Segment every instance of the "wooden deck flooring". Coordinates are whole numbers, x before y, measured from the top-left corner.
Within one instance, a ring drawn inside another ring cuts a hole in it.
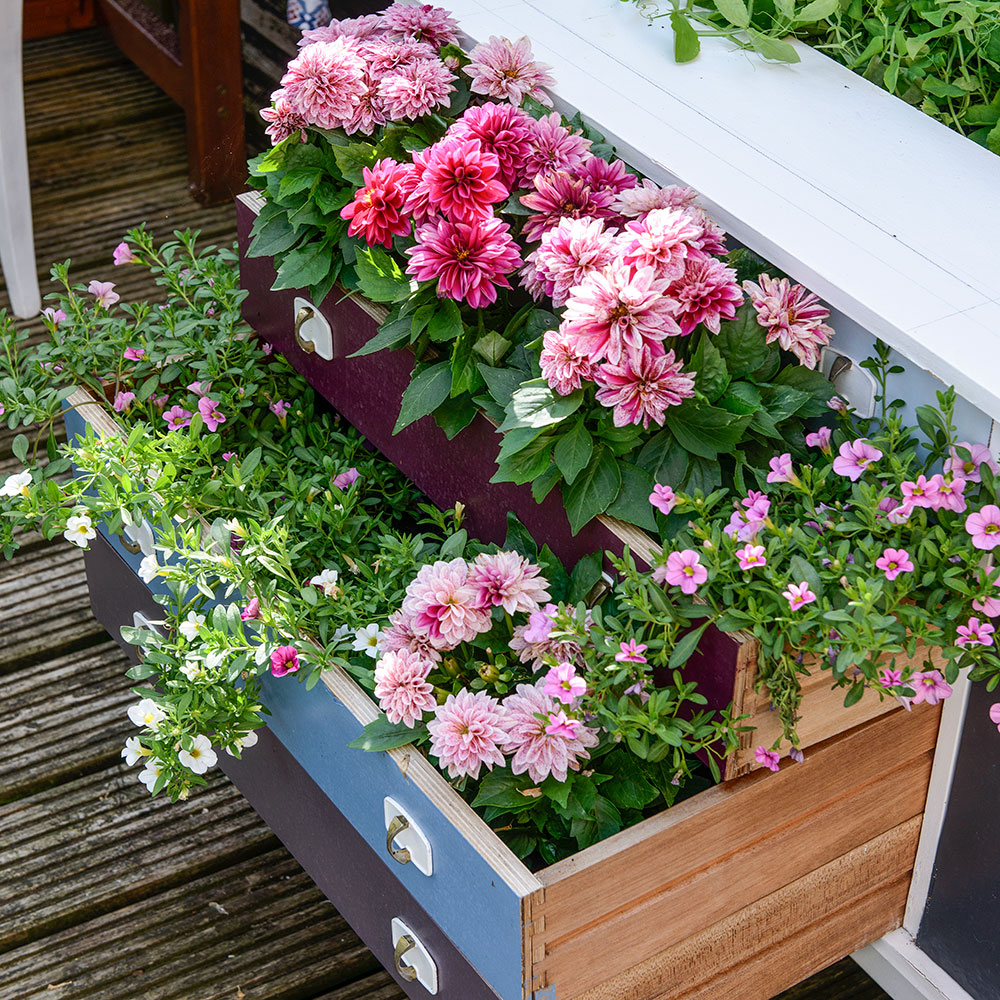
[[[90,615],[81,553],[63,543],[45,543],[35,537],[0,574],[0,1000],[402,1000],[395,984],[237,792],[221,774],[183,804],[151,799],[118,755],[132,728],[123,711],[131,701],[124,656]],[[111,251],[126,229],[144,220],[161,237],[176,228],[201,228],[205,242],[229,243],[236,233],[232,208],[205,209],[188,199],[182,114],[96,31],[26,45],[25,74],[37,259],[46,278],[50,261],[71,258],[77,279],[115,280],[124,299],[154,293],[144,274],[111,266]],[[785,1000],[883,1000],[885,994],[847,960],[782,995]],[[7,432],[0,433],[0,479],[16,466]],[[43,328],[37,320],[27,325],[40,336]]]

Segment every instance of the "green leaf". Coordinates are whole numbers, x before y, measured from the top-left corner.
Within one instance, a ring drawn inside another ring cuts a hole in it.
[[[732,383],[728,387],[724,396],[718,401],[720,406],[732,413],[739,414],[752,414],[761,407],[761,393],[758,387],[748,382],[741,381]]]
[[[345,180],[360,187],[364,184],[362,169],[374,165],[376,158],[376,148],[368,143],[353,143],[347,146],[333,146],[333,152],[336,160],[337,166]]]
[[[922,80],[922,86],[925,92],[941,98],[963,97],[967,94],[963,89],[959,87],[941,80],[937,76],[929,75]]]
[[[752,306],[746,304],[738,311],[735,319],[722,322],[719,334],[715,336],[714,343],[724,358],[730,375],[734,379],[740,379],[756,371],[768,358],[769,350],[765,340],[765,332],[757,323],[756,313]]]
[[[754,49],[763,57],[771,60],[790,64],[799,62],[801,58],[797,50],[788,42],[762,33],[752,28],[747,28],[747,34]]]
[[[566,600],[571,606],[585,600],[603,576],[603,553],[595,552],[581,558],[574,567],[570,575],[570,581]]]
[[[593,440],[581,417],[569,431],[559,437],[554,450],[554,459],[566,482],[571,485],[578,475],[589,463],[593,450]]]
[[[584,395],[582,390],[577,390],[566,396],[559,395],[541,378],[523,384],[512,396],[507,408],[507,416],[500,428],[500,432],[519,427],[543,427],[560,422],[577,410],[583,401]]]
[[[627,751],[620,750],[609,754],[600,762],[600,770],[609,772],[614,780],[607,783],[602,789],[610,800],[618,807],[626,809],[642,809],[654,801],[659,795],[658,789],[646,779],[642,766],[636,757]]]
[[[409,340],[411,328],[411,320],[409,315],[385,322],[379,329],[378,333],[373,337],[361,348],[348,357],[353,358],[375,353],[384,349],[390,349],[400,346]]]
[[[488,331],[474,343],[474,352],[490,366],[494,367],[498,365],[512,345],[510,341],[495,331]]]
[[[793,555],[789,561],[789,572],[792,582],[799,584],[803,582],[808,583],[811,590],[820,598],[823,594],[824,590],[821,576],[815,567],[800,555]]]
[[[676,63],[683,64],[693,60],[700,54],[700,40],[696,31],[681,11],[675,10],[670,12],[669,18],[674,34],[674,55]]]
[[[256,233],[247,251],[247,257],[269,257],[290,249],[300,237],[293,229],[286,214],[282,212],[272,216],[257,229],[255,224]]]
[[[288,170],[281,179],[279,187],[279,196],[282,200],[291,195],[310,189],[322,172],[315,167],[306,166]]]
[[[314,242],[296,250],[289,252],[279,266],[276,279],[271,290],[297,289],[306,288],[321,281],[328,273],[333,263],[333,258],[330,246],[324,242]]]
[[[507,532],[503,546],[503,550],[515,550],[533,562],[537,561],[538,553],[538,548],[537,544],[526,528],[513,512],[507,511]]]
[[[549,469],[534,478],[531,482],[531,489],[533,498],[535,502],[540,504],[548,495],[555,486],[559,483],[562,478],[562,474],[556,465],[552,462]]]
[[[444,432],[447,438],[451,440],[474,420],[478,412],[476,405],[467,396],[459,399],[450,398],[446,400],[434,410],[433,416],[435,421]]]
[[[520,812],[533,807],[536,801],[533,797],[522,794],[521,789],[531,787],[525,779],[514,776],[505,769],[491,771],[481,780],[476,798],[472,802],[473,807],[481,807],[492,806],[510,812]]]
[[[743,0],[712,0],[716,8],[730,23],[742,28],[747,28],[750,22],[749,13],[746,5]]]
[[[629,462],[618,461],[622,479],[622,485],[616,500],[606,509],[608,514],[652,532],[656,532],[657,528],[654,510],[648,499],[653,490],[654,480],[648,472]]]
[[[670,654],[668,669],[680,669],[695,651],[702,636],[709,623],[708,621],[686,633],[675,645]]]
[[[525,379],[525,373],[515,368],[498,368],[480,364],[478,368],[485,381],[490,394],[501,406],[506,407],[517,390]]]
[[[716,459],[720,453],[727,454],[734,451],[751,419],[749,415],[734,415],[723,409],[711,406],[692,400],[686,400],[682,405],[671,408],[667,418],[668,425],[679,443],[689,452],[707,459]]]
[[[703,332],[695,352],[686,367],[691,372],[696,373],[696,387],[711,402],[715,402],[722,395],[730,381],[728,370],[720,352],[713,342],[709,333]]]
[[[427,330],[430,340],[436,343],[450,342],[461,336],[465,328],[462,319],[460,310],[456,302],[450,299],[440,300],[427,325]]]
[[[11,449],[13,453],[21,462],[26,464],[29,445],[29,440],[27,436],[23,434],[17,434],[12,443]]]
[[[446,360],[425,368],[414,376],[402,397],[399,417],[393,430],[394,434],[423,417],[431,413],[449,397],[452,379],[450,365]]]
[[[812,23],[830,18],[839,8],[840,0],[812,0],[796,14],[794,19],[798,24]]]
[[[687,475],[690,456],[680,445],[669,430],[662,430],[650,438],[639,453],[636,463],[651,474],[655,482],[672,485],[680,484]]]
[[[844,699],[844,707],[848,708],[860,701],[864,693],[864,685],[861,683],[855,683],[848,691]]]
[[[406,297],[410,294],[410,282],[395,260],[380,248],[358,249],[355,266],[358,274],[360,289],[367,298],[376,302],[394,302]]]
[[[423,725],[412,729],[401,723],[392,724],[384,715],[380,715],[377,719],[366,725],[361,735],[349,743],[349,747],[371,752],[391,750],[409,744],[426,735],[426,729]]]
[[[312,196],[319,209],[326,215],[337,213],[353,199],[354,192],[349,188],[340,187],[328,180],[323,179],[317,186],[313,192]]]
[[[571,528],[574,535],[595,516],[604,512],[613,503],[621,487],[621,475],[617,461],[608,449],[601,445],[594,453],[589,464],[571,485],[563,488],[564,501]]]

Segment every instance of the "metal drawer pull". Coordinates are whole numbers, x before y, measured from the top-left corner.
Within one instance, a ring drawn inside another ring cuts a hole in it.
[[[395,968],[398,974],[408,981],[414,981],[417,977],[417,970],[411,966],[404,964],[403,957],[409,952],[416,947],[416,943],[412,937],[408,935],[403,935],[397,940],[394,951],[394,962]]]
[[[402,815],[395,815],[391,821],[387,830],[386,845],[388,852],[393,859],[402,865],[411,862],[411,855],[409,849],[396,847],[393,842],[397,835],[409,827],[409,821]]]
[[[136,541],[131,541],[123,534],[118,534],[118,538],[125,550],[132,554],[139,554],[142,550],[142,546]]]
[[[307,353],[312,353],[316,350],[313,342],[304,340],[301,334],[302,327],[314,314],[314,310],[308,306],[303,306],[298,309],[295,320],[294,333],[296,343],[300,349]]]

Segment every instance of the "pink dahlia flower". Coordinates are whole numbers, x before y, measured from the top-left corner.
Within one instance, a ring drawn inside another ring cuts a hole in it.
[[[400,610],[390,615],[389,622],[389,627],[382,632],[381,647],[386,652],[402,650],[406,650],[419,655],[424,660],[440,661],[442,658],[440,650],[435,649],[427,635],[418,635],[415,631],[409,616]]]
[[[522,205],[534,213],[526,221],[523,231],[524,238],[530,242],[539,241],[545,232],[564,220],[590,218],[596,219],[607,218],[610,214],[607,207],[609,198],[606,192],[595,193],[583,180],[577,179],[564,172],[558,172],[547,175],[537,175],[533,182],[535,190],[521,196]]]
[[[291,646],[280,646],[273,651],[270,658],[272,675],[276,677],[280,677],[298,671],[301,665],[296,648]]]
[[[663,586],[678,586],[684,594],[690,595],[695,593],[699,586],[706,582],[708,575],[707,569],[700,564],[700,553],[690,549],[671,552],[668,556],[666,564],[657,566],[652,573],[653,580]]]
[[[470,89],[475,93],[507,101],[514,106],[520,106],[527,95],[548,107],[552,106],[551,100],[542,88],[552,86],[554,81],[547,71],[551,67],[534,61],[530,43],[526,37],[522,37],[516,43],[501,37],[491,36],[488,42],[476,45],[469,54],[471,61],[463,70],[471,79]]]
[[[436,706],[434,718],[427,723],[431,738],[430,754],[438,758],[440,765],[452,778],[467,776],[477,779],[483,764],[491,771],[494,765],[504,766],[505,760],[500,748],[507,738],[505,713],[495,698],[482,691],[474,693],[468,689],[463,689],[456,695],[449,695],[444,704]]]
[[[468,566],[462,558],[449,561],[440,560],[432,564],[423,566],[416,577],[407,588],[402,610],[409,619],[415,634],[427,637],[435,648],[442,650],[450,649],[489,630],[491,626],[490,613],[477,607],[480,590],[468,583]]]
[[[922,672],[916,672],[908,680],[909,685],[915,689],[913,700],[914,705],[924,702],[932,706],[952,695],[952,688],[944,679],[938,670],[931,670]]]
[[[579,338],[581,347],[588,352],[590,360],[596,362],[606,357],[612,365],[620,365],[626,354],[636,360],[644,349],[661,350],[661,342],[668,336],[679,333],[680,329],[673,316],[676,304],[664,294],[668,283],[667,279],[658,278],[652,268],[641,268],[635,271],[621,262],[615,262],[602,271],[590,274],[579,285],[572,289],[565,308],[562,330]]]
[[[593,381],[595,369],[580,346],[576,337],[557,330],[544,332],[543,347],[540,356],[541,373],[551,388],[561,395],[568,395],[581,387],[583,381]]]
[[[596,746],[599,740],[597,733],[584,725],[574,729],[574,736],[564,732],[546,732],[551,720],[561,712],[558,704],[541,689],[544,681],[534,686],[523,684],[518,685],[514,694],[508,695],[503,704],[506,714],[507,733],[503,746],[508,753],[512,753],[511,770],[514,774],[528,773],[533,781],[540,782],[551,775],[559,782],[565,781],[569,770],[579,771],[582,760],[589,759],[588,747]]]
[[[511,288],[507,276],[522,263],[517,247],[509,233],[509,225],[496,218],[466,224],[447,220],[423,225],[417,230],[417,245],[406,250],[411,259],[406,271],[419,281],[438,280],[437,294],[439,298],[449,297],[457,301],[466,301],[472,308],[479,309],[496,302],[498,287]]]
[[[376,129],[385,124],[388,120],[384,103],[378,95],[377,88],[373,83],[371,74],[366,72],[365,78],[366,88],[362,94],[350,117],[344,120],[342,127],[349,136],[359,132],[365,135],[371,135]]]
[[[381,16],[377,14],[369,14],[358,17],[332,21],[327,25],[303,31],[302,36],[298,42],[300,48],[320,42],[331,42],[343,37],[353,38],[359,40],[375,37],[381,34],[384,29]]]
[[[529,265],[533,265],[538,279],[545,294],[549,296],[557,307],[564,305],[569,296],[570,289],[579,284],[591,273],[601,270],[615,260],[618,250],[614,236],[615,230],[606,231],[602,219],[584,218],[564,218],[543,233],[539,245],[527,258]]]
[[[629,189],[635,188],[639,179],[630,171],[622,160],[607,161],[601,156],[591,155],[577,170],[577,174],[590,186],[593,191],[609,193],[616,196]]]
[[[538,175],[547,176],[556,172],[578,174],[580,169],[591,156],[590,152],[591,142],[578,131],[573,131],[563,125],[559,114],[554,112],[533,122],[531,142],[524,170],[525,180],[530,182]],[[607,201],[611,200],[610,192]]]
[[[436,704],[432,686],[426,679],[433,665],[431,661],[407,650],[387,651],[376,664],[374,672],[375,685],[374,692],[389,721],[394,724],[402,723],[412,729],[422,718],[424,713],[433,710]]]
[[[833,470],[836,474],[847,477],[853,482],[857,481],[864,472],[874,463],[883,457],[883,453],[868,441],[859,438],[841,445],[838,456],[833,463]]]
[[[968,515],[965,522],[965,530],[971,537],[972,543],[975,548],[990,551],[1000,544],[1000,507],[993,504],[984,505],[979,511],[972,512]]]
[[[478,555],[469,568],[467,584],[478,591],[475,603],[478,608],[487,609],[500,606],[509,614],[517,612],[531,613],[537,611],[542,603],[549,601],[548,581],[540,575],[541,569],[516,552],[509,551]]]
[[[477,106],[469,107],[458,121],[448,129],[447,138],[479,140],[483,150],[497,156],[500,166],[499,178],[508,190],[512,191],[521,185],[532,143],[535,126],[535,121],[522,110],[507,104],[498,104],[492,102]]]
[[[448,138],[430,147],[422,161],[422,170],[415,189],[415,198],[422,199],[425,195],[431,209],[441,212],[452,221],[470,223],[492,217],[494,204],[506,198],[508,191],[498,178],[500,167],[498,158],[492,153],[483,150],[478,140]]]
[[[381,79],[402,67],[420,61],[434,60],[440,63],[435,47],[426,43],[410,39],[395,42],[378,39],[367,41],[357,49],[365,60],[369,82],[376,86]]]
[[[392,73],[382,78],[378,85],[377,93],[384,106],[387,117],[392,120],[414,120],[430,113],[437,108],[446,107],[455,88],[452,82],[455,78],[439,59],[427,59],[404,64]]]
[[[304,116],[294,109],[282,89],[272,94],[272,107],[260,109],[260,117],[268,123],[265,132],[270,139],[273,146],[292,136],[298,133],[300,141],[305,141],[306,135],[305,130],[308,124]]]
[[[887,580],[893,581],[902,573],[913,572],[914,566],[906,549],[900,549],[886,548],[875,564],[877,568],[883,571]]]
[[[1000,467],[994,459],[988,446],[981,444],[971,444],[967,442],[959,442],[950,449],[950,457],[944,466],[945,473],[950,473],[954,477],[959,477],[972,482],[981,482],[980,466],[986,464],[995,475],[1000,475]],[[962,458],[959,454],[958,449],[962,449],[969,453],[970,458]]]
[[[704,210],[697,206],[692,206],[686,209],[689,217],[701,230],[700,235],[692,240],[692,246],[707,255],[724,256],[729,252],[725,242],[727,234],[723,229],[714,222]]]
[[[687,213],[674,209],[656,209],[648,213],[640,220],[627,223],[619,238],[619,242],[623,260],[634,268],[652,267],[658,276],[672,281],[684,275],[686,261],[692,250],[690,241],[701,234],[702,228],[695,224]]]
[[[701,323],[713,334],[719,334],[722,320],[734,320],[737,309],[742,305],[744,297],[736,280],[736,272],[714,257],[704,257],[700,255],[686,259],[684,273],[668,288],[668,294],[677,302],[675,316],[683,335],[688,335]]]
[[[620,192],[612,205],[615,212],[628,218],[638,218],[653,210],[671,208],[686,209],[694,204],[697,194],[693,189],[679,186],[669,186],[663,189],[653,181],[647,178],[633,186]]]
[[[436,48],[455,43],[458,38],[458,25],[448,11],[443,8],[428,4],[420,5],[411,5],[397,2],[383,12],[381,19],[382,30],[391,38],[414,38],[432,45]]]
[[[651,420],[662,426],[665,420],[666,407],[680,404],[683,400],[695,396],[694,378],[684,372],[682,362],[676,359],[673,350],[658,356],[647,349],[640,352],[638,356],[625,354],[619,365],[604,364],[597,369],[596,379],[600,386],[596,394],[597,401],[608,408],[614,407],[613,422],[618,427],[641,423],[647,429]]]
[[[830,342],[833,330],[823,322],[831,314],[822,305],[817,296],[798,284],[792,285],[787,278],[776,279],[762,273],[757,282],[745,281],[743,285],[757,314],[758,324],[767,330],[766,343],[778,342],[781,348],[794,354],[805,367],[816,369],[819,359],[820,348]]]
[[[392,159],[387,158],[377,162],[372,168],[363,168],[364,186],[356,192],[355,199],[341,210],[341,217],[350,220],[349,236],[360,236],[371,246],[380,244],[390,249],[395,235],[408,235],[411,230],[411,220],[404,210],[404,204],[415,182],[415,171],[411,164],[399,165]]]
[[[302,49],[297,57],[290,62],[280,84],[293,111],[301,114],[307,123],[329,129],[337,128],[350,118],[367,89],[365,81],[365,64],[351,43],[341,37],[331,42],[317,42]]]

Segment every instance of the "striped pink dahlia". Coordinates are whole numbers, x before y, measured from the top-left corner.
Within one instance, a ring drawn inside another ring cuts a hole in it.
[[[397,2],[383,12],[381,19],[382,28],[390,38],[412,38],[431,44],[436,48],[455,43],[458,38],[458,24],[446,9],[428,4],[420,5],[411,5]]]
[[[343,37],[348,37],[358,39],[365,39],[375,37],[381,34],[383,30],[382,19],[378,14],[369,14],[358,17],[331,21],[328,25],[303,31],[302,36],[298,42],[300,48],[320,42],[331,42]]]
[[[565,172],[556,172],[546,176],[540,175],[535,177],[533,183],[535,190],[521,197],[522,205],[534,213],[527,219],[523,229],[523,236],[530,242],[539,241],[544,233],[565,219],[596,218],[606,218],[612,214],[608,207],[612,196],[607,192],[594,192],[582,179],[578,179]]]
[[[733,320],[744,297],[736,280],[736,271],[713,257],[699,256],[687,260],[684,272],[669,288],[669,295],[677,301],[677,309],[675,315],[683,335],[688,335],[701,323],[714,334],[719,334],[722,319]]]
[[[350,118],[367,89],[365,81],[365,63],[355,50],[354,44],[343,38],[330,42],[318,42],[302,49],[299,55],[290,62],[280,84],[290,105],[310,124],[329,129],[337,128]]]
[[[374,692],[389,721],[394,724],[402,723],[412,729],[422,718],[424,713],[435,709],[436,703],[432,686],[426,679],[433,665],[431,661],[407,650],[398,650],[385,653],[377,663],[374,672],[375,685]]]
[[[549,600],[548,582],[541,574],[541,568],[512,550],[493,554],[482,554],[476,557],[468,572],[468,584],[479,591],[476,601],[477,607],[487,609],[500,606],[510,615],[516,612],[531,613],[537,611],[541,604]]]
[[[685,211],[669,208],[652,210],[641,219],[627,223],[619,238],[623,260],[634,268],[653,267],[658,277],[673,280],[683,276],[686,261],[692,252],[692,241],[702,234],[702,227],[696,224]]]
[[[627,354],[620,365],[601,365],[596,374],[596,379],[601,386],[596,395],[598,402],[605,406],[614,408],[613,421],[617,427],[641,423],[647,429],[651,420],[662,426],[665,420],[666,407],[680,404],[683,400],[694,396],[694,378],[683,371],[682,363],[676,360],[673,350],[655,357],[650,350],[645,350],[637,357]]]
[[[558,113],[552,113],[533,122],[532,139],[524,170],[525,180],[529,182],[539,175],[547,176],[559,171],[576,174],[590,157],[591,141],[583,137],[579,131],[572,131],[564,126]]]
[[[426,636],[435,649],[448,650],[489,630],[491,623],[490,614],[477,607],[478,589],[467,582],[469,568],[462,558],[449,561],[441,560],[422,567],[417,576],[408,586],[402,608],[417,636]]]
[[[380,642],[381,648],[386,651],[407,650],[417,654],[424,659],[438,661],[442,659],[441,652],[435,649],[426,635],[417,635],[409,616],[401,610],[391,613],[389,620],[389,627],[384,630]]]
[[[422,169],[414,196],[416,200],[425,197],[431,209],[442,213],[453,221],[466,222],[493,216],[493,205],[507,197],[508,191],[499,179],[500,165],[496,155],[483,149],[479,141],[474,139],[446,138],[429,148],[421,162]]]
[[[823,322],[831,315],[815,295],[799,284],[791,284],[788,278],[776,279],[762,273],[757,282],[745,281],[743,285],[757,314],[758,324],[766,329],[766,343],[778,342],[780,347],[794,354],[805,367],[815,369],[819,361],[820,349],[829,343],[834,331]]]
[[[475,93],[506,101],[515,106],[520,106],[526,96],[530,96],[547,107],[553,106],[551,100],[542,88],[552,86],[554,81],[547,71],[550,67],[534,60],[530,44],[525,36],[516,42],[497,36],[491,36],[488,42],[476,45],[470,53],[471,62],[464,68],[464,72],[472,78],[470,89]]]
[[[693,189],[675,185],[662,188],[653,181],[647,178],[635,186],[619,193],[612,207],[620,215],[631,218],[638,218],[653,210],[669,208],[685,209],[692,206],[697,195]]]
[[[268,123],[265,132],[271,140],[272,145],[276,145],[285,139],[298,133],[301,141],[305,141],[306,136],[304,131],[307,126],[305,118],[294,109],[285,95],[284,91],[280,90],[271,95],[273,106],[260,111],[260,117]]]
[[[452,778],[467,776],[477,779],[483,764],[491,771],[494,765],[503,766],[506,760],[499,747],[506,739],[504,711],[496,699],[482,691],[474,693],[466,688],[455,695],[449,695],[444,704],[436,707],[435,716],[428,724],[431,740],[430,753],[438,759],[440,765]]]
[[[411,222],[403,207],[415,180],[413,164],[398,164],[389,157],[378,162],[371,168],[363,168],[364,187],[357,191],[354,200],[340,211],[341,217],[350,221],[348,232],[349,236],[360,236],[371,246],[379,244],[391,249],[394,236],[410,234]]]
[[[586,217],[578,219],[562,218],[558,224],[543,233],[538,247],[526,259],[534,269],[541,287],[557,307],[565,304],[571,288],[581,283],[589,274],[601,270],[615,260],[619,249],[614,237],[615,229],[606,231],[603,220]]]
[[[469,107],[458,121],[450,127],[447,134],[449,138],[479,140],[482,149],[497,156],[500,167],[499,178],[508,190],[513,190],[521,184],[531,146],[535,123],[533,119],[520,109],[507,104],[490,103]]]
[[[595,367],[581,348],[579,340],[574,336],[558,330],[545,332],[543,339],[543,348],[540,355],[541,373],[551,388],[561,395],[568,395],[581,387],[582,381],[590,381],[594,379]]]
[[[426,59],[406,63],[381,79],[377,89],[379,99],[383,102],[387,117],[392,120],[414,120],[430,113],[434,110],[449,105],[449,96],[455,89],[452,82],[455,78],[439,59]]]

